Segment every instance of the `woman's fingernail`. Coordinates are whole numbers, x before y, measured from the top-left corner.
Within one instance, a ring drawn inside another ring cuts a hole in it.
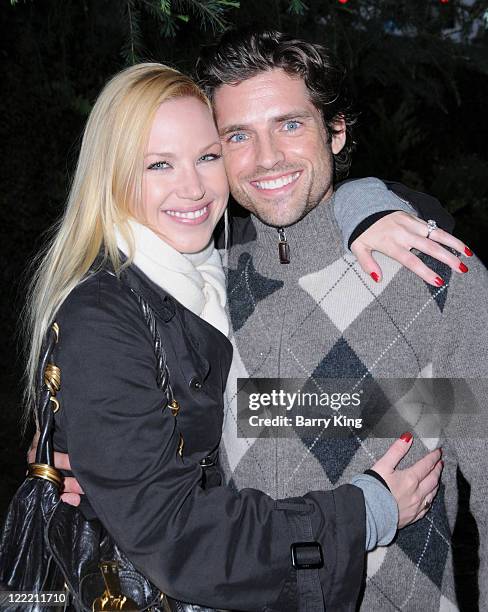
[[[435,284],[439,287],[443,286],[445,283],[443,279],[437,276],[434,280]]]
[[[473,254],[472,250],[467,247],[465,247],[464,250],[465,255],[469,257],[471,257]]]
[[[370,275],[372,279],[376,282],[379,282],[379,275],[375,272],[371,272]]]
[[[400,437],[400,439],[407,443],[408,443],[412,440],[413,436],[410,432],[404,432]]]
[[[463,263],[461,262],[459,265],[459,270],[463,273],[464,273],[468,272],[469,268]]]

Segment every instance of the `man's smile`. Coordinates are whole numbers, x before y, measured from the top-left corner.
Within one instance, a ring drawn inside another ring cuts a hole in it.
[[[299,178],[302,172],[300,171],[295,171],[295,172],[274,177],[267,177],[254,181],[250,181],[252,186],[261,191],[271,191],[273,192],[282,191],[293,186]]]

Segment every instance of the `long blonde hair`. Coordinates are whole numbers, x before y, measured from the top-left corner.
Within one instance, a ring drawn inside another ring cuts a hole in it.
[[[36,401],[36,379],[41,348],[46,331],[64,300],[86,274],[101,251],[103,258],[102,263],[110,260],[117,274],[124,267],[119,256],[115,234],[116,225],[130,247],[129,263],[133,255],[133,242],[127,223],[131,211],[140,204],[142,195],[142,176],[144,151],[155,112],[161,103],[175,97],[194,97],[209,105],[208,99],[190,78],[173,69],[158,63],[142,63],[124,70],[111,79],[100,94],[91,112],[84,133],[76,171],[63,216],[53,229],[50,240],[34,262],[34,272],[24,313],[24,336],[28,355],[26,369],[26,420],[31,413]]]

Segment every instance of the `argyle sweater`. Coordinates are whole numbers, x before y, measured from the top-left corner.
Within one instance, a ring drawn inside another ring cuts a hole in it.
[[[233,242],[228,257],[228,295],[235,353],[228,384],[221,462],[228,481],[237,488],[256,487],[276,498],[300,495],[312,490],[335,488],[373,465],[389,446],[394,438],[375,438],[359,434],[350,438],[313,440],[296,428],[291,438],[245,438],[237,436],[236,404],[237,378],[307,378],[312,383],[319,378],[346,378],[356,380],[391,378],[467,377],[475,381],[488,376],[488,273],[475,256],[466,260],[471,271],[463,276],[432,260],[424,259],[446,282],[445,287],[433,288],[386,256],[378,257],[385,278],[378,284],[362,272],[353,255],[345,251],[329,200],[316,208],[297,224],[286,229],[291,263],[279,264],[277,230],[250,219],[252,239],[239,245]],[[360,610],[364,612],[401,611],[449,612],[457,610],[450,541],[457,510],[456,470],[458,465],[471,486],[470,509],[477,522],[480,538],[480,609],[488,610],[487,519],[487,455],[484,441],[469,429],[452,438],[440,425],[434,436],[420,438],[427,399],[412,396],[413,391],[403,390],[398,397],[392,396],[386,417],[394,420],[397,435],[408,430],[414,432],[415,443],[400,467],[407,467],[438,445],[443,447],[444,467],[441,486],[427,517],[401,530],[393,543],[368,553],[366,584]],[[466,398],[456,398],[455,402],[460,405]]]

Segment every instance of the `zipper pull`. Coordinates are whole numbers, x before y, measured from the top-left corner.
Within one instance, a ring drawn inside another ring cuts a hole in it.
[[[289,246],[284,229],[284,228],[280,227],[282,228],[278,228],[279,240],[279,258],[281,264],[290,264],[290,250]]]

